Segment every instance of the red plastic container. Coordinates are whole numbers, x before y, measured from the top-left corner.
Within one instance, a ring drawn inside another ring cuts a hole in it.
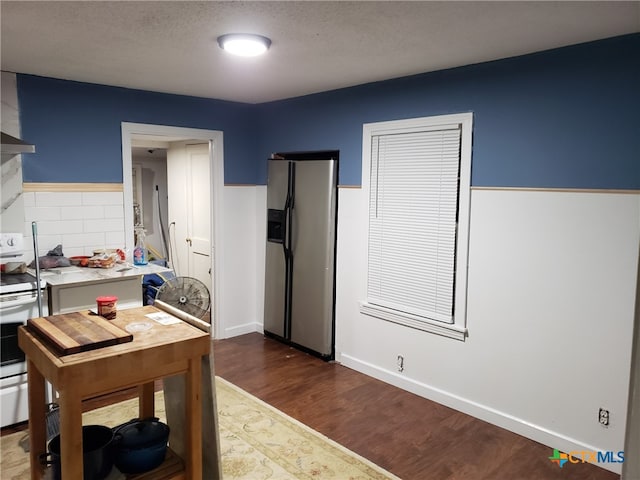
[[[97,306],[97,311],[99,315],[108,320],[112,320],[116,318],[117,312],[117,302],[118,298],[115,296],[102,296],[96,298]]]

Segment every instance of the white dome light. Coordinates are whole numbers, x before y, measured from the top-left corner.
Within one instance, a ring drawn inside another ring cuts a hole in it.
[[[251,34],[227,34],[218,37],[218,43],[221,48],[230,53],[235,55],[248,57],[255,56],[265,53],[271,45],[271,40],[268,38],[263,36]]]

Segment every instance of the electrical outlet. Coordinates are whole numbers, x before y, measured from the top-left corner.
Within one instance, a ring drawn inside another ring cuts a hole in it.
[[[397,358],[397,368],[399,372],[403,372],[404,368],[404,358],[402,355],[398,355]]]
[[[605,409],[601,408],[599,410],[598,420],[600,424],[604,426],[608,426],[609,425],[610,415],[609,411]]]

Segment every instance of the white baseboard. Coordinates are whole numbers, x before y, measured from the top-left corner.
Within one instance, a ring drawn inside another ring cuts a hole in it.
[[[261,323],[255,322],[251,322],[241,325],[239,325],[228,328],[225,329],[223,338],[230,338],[246,334],[255,332],[263,334],[263,327]]]
[[[449,407],[548,446],[550,447],[549,456],[553,454],[552,449],[556,448],[562,452],[583,451],[599,451],[597,447],[585,444],[577,440],[534,424],[500,411],[406,377],[361,360],[344,353],[342,353],[337,361],[343,365],[407,391]],[[623,466],[618,463],[597,463],[596,465],[607,470],[620,474]]]

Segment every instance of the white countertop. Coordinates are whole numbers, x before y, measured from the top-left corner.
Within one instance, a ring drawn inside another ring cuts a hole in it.
[[[126,279],[137,276],[141,276],[151,274],[158,274],[171,271],[171,269],[154,264],[150,264],[142,266],[136,266],[129,264],[117,264],[111,268],[100,268],[78,267],[74,266],[66,267],[60,267],[49,269],[42,269],[40,272],[40,278],[52,286],[57,286],[81,283],[111,281],[121,279]],[[29,269],[28,271],[35,276],[35,269]]]

